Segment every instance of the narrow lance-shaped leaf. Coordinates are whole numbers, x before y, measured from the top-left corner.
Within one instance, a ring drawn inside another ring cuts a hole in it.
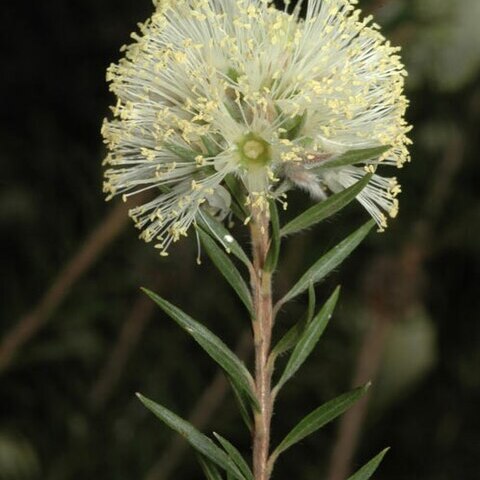
[[[269,272],[274,271],[277,265],[280,249],[280,236],[279,217],[277,207],[274,200],[270,200],[270,214],[272,229],[272,235],[271,242],[265,263],[264,267],[264,271]]]
[[[249,259],[240,245],[225,227],[222,223],[218,221],[206,211],[202,211],[201,215],[198,217],[197,222],[202,229],[213,237],[218,239],[219,242],[226,246],[228,253],[232,253],[234,255],[248,267],[249,267],[250,263]]]
[[[251,404],[258,408],[258,403],[252,389],[253,380],[249,372],[245,366],[235,354],[226,346],[224,342],[215,335],[204,326],[167,301],[163,299],[156,294],[146,289],[142,289],[154,302],[182,328],[194,338],[204,349],[224,370],[228,375],[231,381],[236,385],[239,390],[247,395]]]
[[[273,349],[270,356],[270,362],[275,362],[277,357],[288,351],[296,345],[306,326],[313,318],[315,306],[315,289],[311,284],[308,290],[308,307],[306,312],[301,319],[290,328],[278,342]]]
[[[201,242],[210,258],[223,276],[236,292],[239,297],[246,307],[250,314],[253,312],[252,301],[249,289],[243,278],[233,263],[228,256],[217,244],[212,238],[201,229],[197,229]]]
[[[236,465],[247,480],[254,480],[253,474],[250,468],[237,448],[226,439],[220,435],[214,432],[214,435],[219,442],[222,446],[230,458]]]
[[[232,202],[232,208],[235,208],[236,211],[234,212],[240,219],[244,220],[250,215],[245,205],[246,199],[245,193],[240,182],[233,174],[228,174],[224,179],[229,191],[232,195],[234,202]]]
[[[367,480],[371,478],[382,461],[386,453],[388,452],[389,448],[386,448],[362,467],[358,471],[348,478],[348,480]]]
[[[357,388],[334,399],[324,404],[302,419],[290,432],[279,445],[272,454],[272,464],[280,454],[289,448],[336,418],[344,412],[366,393],[369,383],[366,386]]]
[[[298,216],[283,227],[280,231],[280,235],[284,236],[292,234],[308,228],[333,215],[338,212],[352,201],[363,189],[368,183],[373,175],[367,173],[363,178],[351,186],[344,190],[331,196],[323,201],[319,202]]]
[[[189,442],[192,447],[216,464],[230,473],[239,480],[244,480],[243,476],[234,463],[212,440],[199,431],[188,422],[183,419],[166,408],[147,398],[137,393],[139,400],[162,421],[173,430],[180,434]]]
[[[306,272],[291,289],[280,301],[280,306],[293,299],[304,291],[311,285],[319,281],[323,278],[339,265],[361,242],[369,232],[375,223],[372,219],[365,224],[325,254],[313,265]]]
[[[287,332],[275,346],[272,351],[271,356],[276,357],[293,348],[298,342],[306,327],[312,320],[315,312],[316,302],[315,288],[312,283],[308,289],[308,302],[307,309],[301,320],[288,330]]]
[[[279,391],[284,384],[295,374],[313,350],[326,327],[331,317],[338,299],[340,289],[338,286],[333,293],[318,313],[307,326],[299,339],[291,355],[283,373],[274,390],[275,394]]]
[[[315,312],[316,300],[315,288],[313,284],[313,283],[309,285],[308,292],[308,306],[306,314],[307,320],[307,325],[312,320]]]
[[[207,480],[223,480],[222,476],[217,468],[214,463],[213,463],[205,457],[201,455],[198,455],[198,460]]]
[[[311,170],[315,171],[319,171],[332,168],[336,168],[361,163],[378,157],[392,148],[389,144],[385,146],[382,146],[348,151],[330,160],[328,160]]]
[[[250,432],[254,431],[253,430],[253,423],[249,408],[250,401],[248,395],[247,395],[237,387],[235,383],[231,383],[234,394],[237,401],[241,416],[243,420]],[[256,405],[252,405],[253,408],[256,408]]]

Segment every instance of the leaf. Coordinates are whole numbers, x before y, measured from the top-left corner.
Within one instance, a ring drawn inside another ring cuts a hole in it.
[[[249,216],[249,213],[245,206],[246,198],[244,190],[241,184],[237,178],[233,174],[229,174],[224,178],[225,183],[229,190],[235,202],[232,202],[232,208],[235,207],[239,211],[234,212],[242,221]]]
[[[364,149],[350,150],[332,159],[326,161],[312,169],[311,170],[316,172],[327,169],[346,166],[364,162],[378,157],[392,148],[390,145],[382,146]]]
[[[279,306],[293,299],[307,289],[309,285],[317,283],[339,265],[361,242],[369,232],[375,223],[374,220],[370,220],[329,251],[313,264],[285,296],[279,302]]]
[[[167,301],[163,299],[156,294],[144,288],[142,290],[168,315],[182,328],[193,337],[206,352],[222,367],[229,377],[239,390],[247,395],[251,403],[258,408],[258,403],[252,389],[253,380],[249,372],[245,366],[235,354],[226,346],[224,342],[211,332],[204,326]]]
[[[313,284],[310,284],[308,290],[308,305],[306,317],[307,317],[307,325],[313,318],[315,310],[316,302],[315,288],[314,288]]]
[[[274,390],[275,394],[279,391],[284,384],[295,374],[313,350],[326,327],[330,319],[338,299],[340,289],[338,286],[333,293],[318,313],[306,327],[300,337],[291,355],[283,373]]]
[[[270,362],[275,362],[277,357],[288,351],[296,345],[307,324],[312,320],[314,314],[315,304],[315,291],[313,285],[310,285],[308,290],[309,294],[308,301],[308,308],[303,318],[290,328],[278,342],[273,349],[270,356]]]
[[[389,448],[386,448],[376,456],[373,458],[366,464],[358,470],[358,471],[348,478],[348,480],[368,480],[375,472],[379,465],[382,461],[386,453],[388,452]]]
[[[215,238],[221,243],[226,245],[228,253],[232,253],[234,255],[248,267],[250,266],[250,261],[240,245],[230,233],[227,228],[224,227],[222,223],[218,221],[206,211],[202,211],[202,214],[198,217],[197,221],[201,228]]]
[[[322,405],[301,420],[290,432],[279,445],[272,454],[272,463],[279,455],[292,446],[336,418],[344,412],[360,398],[364,395],[371,384],[367,384],[366,386],[357,388],[338,397]]]
[[[280,236],[279,219],[277,207],[274,200],[270,200],[270,214],[272,229],[272,236],[270,245],[269,249],[263,270],[267,272],[273,272],[277,266],[280,249]]]
[[[251,315],[253,314],[253,309],[251,296],[247,285],[235,266],[228,256],[217,244],[212,238],[201,229],[197,229],[201,242],[207,253],[219,271],[236,292],[239,297],[244,304]]]
[[[333,215],[350,203],[363,189],[368,183],[373,175],[367,174],[360,180],[348,188],[331,196],[325,200],[318,203],[301,214],[291,221],[281,229],[280,234],[282,236],[290,235],[308,228]]]
[[[199,431],[189,423],[166,408],[149,399],[138,393],[136,394],[143,404],[162,421],[173,430],[183,436],[188,442],[194,448],[217,465],[229,472],[239,480],[244,480],[244,478],[232,460],[209,438]]]
[[[248,407],[248,398],[245,398],[246,394],[239,390],[235,383],[231,383],[239,408],[241,416],[250,432],[254,431],[253,430],[253,423]],[[255,409],[255,404],[254,407]]]
[[[247,480],[254,480],[253,474],[249,466],[246,462],[241,454],[236,447],[223,437],[215,432],[213,434],[222,446],[227,453],[230,458],[235,464],[239,469],[243,475]]]
[[[213,463],[205,457],[201,455],[198,455],[198,460],[207,480],[223,480],[221,474],[218,470],[214,463]]]

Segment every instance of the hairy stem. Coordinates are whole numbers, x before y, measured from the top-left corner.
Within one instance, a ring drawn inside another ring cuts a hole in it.
[[[251,236],[253,252],[253,270],[251,276],[251,280],[254,305],[254,313],[253,328],[255,352],[255,381],[257,397],[259,402],[260,410],[255,413],[253,439],[253,467],[255,480],[270,480],[270,470],[268,464],[270,436],[270,428],[273,404],[271,389],[272,370],[268,361],[269,357],[273,324],[272,307],[271,273],[264,272],[263,268],[269,247],[269,219],[264,211],[257,211],[252,214],[251,231]]]

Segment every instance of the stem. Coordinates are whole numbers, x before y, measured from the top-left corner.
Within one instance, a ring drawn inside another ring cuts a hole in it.
[[[255,414],[254,419],[253,446],[253,471],[255,480],[269,480],[271,472],[268,462],[270,437],[270,429],[273,405],[271,386],[272,368],[268,361],[270,352],[273,322],[272,311],[272,300],[271,273],[265,272],[263,268],[268,251],[269,243],[269,219],[265,211],[253,211],[251,226],[251,236],[253,252],[253,270],[251,274],[251,282],[254,305],[254,313],[253,328],[255,352],[255,380],[256,392],[260,408]]]

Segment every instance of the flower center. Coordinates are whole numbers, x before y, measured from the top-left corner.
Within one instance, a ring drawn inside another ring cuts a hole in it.
[[[240,140],[237,145],[239,150],[241,161],[248,166],[263,166],[269,163],[271,159],[270,145],[262,138],[252,133],[249,133]]]

